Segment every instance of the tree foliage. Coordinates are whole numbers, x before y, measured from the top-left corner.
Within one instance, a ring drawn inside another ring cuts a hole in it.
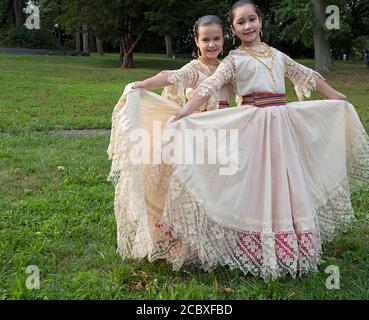
[[[216,14],[226,23],[226,38],[225,53],[233,46],[229,27],[230,23],[228,15],[229,8],[235,0],[218,1],[208,0],[161,0],[38,0],[1,0],[0,5],[0,41],[1,45],[47,48],[55,48],[59,45],[54,29],[55,24],[62,26],[66,41],[62,49],[74,50],[76,31],[86,29],[90,36],[102,39],[107,50],[121,52],[121,63],[125,66],[133,66],[133,51],[165,52],[168,43],[164,39],[169,39],[175,53],[190,53],[195,47],[193,40],[193,25],[199,17],[208,14]],[[264,41],[287,52],[293,56],[312,56],[314,52],[313,30],[314,24],[312,0],[255,0],[262,13]],[[336,4],[340,9],[340,30],[323,30],[324,36],[330,43],[333,53],[337,58],[343,51],[350,57],[361,58],[365,47],[369,47],[369,0],[330,0],[328,4]],[[25,19],[24,13],[19,13],[19,6],[24,7],[31,2],[40,6],[41,30],[27,30],[20,21]]]

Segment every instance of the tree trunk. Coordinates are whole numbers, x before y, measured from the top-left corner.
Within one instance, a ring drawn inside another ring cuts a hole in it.
[[[90,52],[97,52],[96,42],[96,38],[95,35],[89,34],[89,46]]]
[[[103,40],[98,38],[97,36],[96,38],[96,42],[97,52],[99,55],[103,55],[104,54],[103,47]]]
[[[168,55],[166,56],[171,58],[173,55],[172,40],[170,35],[165,35],[166,54],[166,55]]]
[[[89,47],[89,42],[87,29],[87,25],[84,25],[83,28],[83,50],[85,53],[89,53],[90,52]]]
[[[333,59],[332,58],[329,41],[324,37],[324,26],[326,18],[325,10],[326,6],[325,5],[324,0],[312,0],[313,4],[315,21],[313,29],[314,42],[315,64],[315,70],[322,73],[326,73],[334,69]]]
[[[14,10],[15,23],[16,27],[21,27],[23,24],[23,1],[21,0],[13,0],[13,12]]]
[[[76,47],[76,51],[79,56],[81,53],[81,46],[80,31],[76,31],[75,33]]]
[[[125,35],[121,38],[120,47],[120,60],[121,68],[132,68],[134,67],[133,62],[133,51],[134,49],[138,43],[140,41],[141,37],[137,37],[136,40],[133,39],[133,35],[130,33]]]

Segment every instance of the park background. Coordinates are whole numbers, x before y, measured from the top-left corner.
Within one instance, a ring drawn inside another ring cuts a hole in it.
[[[324,255],[319,271],[299,279],[283,278],[266,283],[260,279],[242,275],[239,271],[220,267],[210,274],[191,269],[174,272],[166,262],[122,261],[116,250],[116,233],[113,203],[115,187],[107,181],[110,165],[106,152],[108,146],[112,110],[127,83],[149,77],[164,69],[176,69],[188,62],[195,49],[193,41],[193,23],[204,14],[218,14],[229,26],[228,13],[232,1],[120,0],[44,1],[0,0],[0,299],[369,299],[369,189],[363,189],[352,195],[357,221],[353,228],[324,247]],[[356,109],[367,131],[369,127],[369,72],[364,63],[364,52],[369,46],[369,1],[349,0],[324,2],[319,0],[282,0],[278,1],[256,1],[263,14],[264,41],[286,53],[300,62],[323,73],[330,84],[347,96]],[[328,289],[324,283],[329,275],[325,271],[329,265],[338,266],[340,271],[340,289]],[[326,29],[326,5],[336,5],[339,9],[339,29]],[[32,5],[39,7],[40,28],[27,28],[28,13],[21,10]],[[41,279],[39,289],[27,289],[28,266],[37,266]],[[233,46],[231,33],[226,29],[225,55]],[[296,101],[292,84],[287,82],[287,101]],[[314,93],[311,99],[323,99],[319,93]]]

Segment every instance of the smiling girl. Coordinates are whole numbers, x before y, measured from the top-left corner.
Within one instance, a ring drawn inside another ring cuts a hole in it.
[[[149,163],[135,163],[129,155],[136,149],[131,137],[138,137],[138,133],[144,133],[143,144],[149,147],[150,156],[156,152],[154,141],[161,139],[160,131],[165,128],[167,122],[176,114],[191,95],[190,89],[195,90],[200,83],[212,75],[221,62],[217,58],[223,50],[224,39],[222,22],[218,17],[209,15],[202,17],[194,24],[194,39],[199,52],[199,57],[187,64],[179,70],[166,70],[146,80],[127,85],[123,94],[113,111],[112,124],[112,131],[108,153],[112,163],[109,179],[115,183],[115,193],[114,208],[116,217],[118,250],[123,258],[136,258],[141,259],[146,257],[151,261],[158,259],[165,259],[178,268],[187,261],[192,261],[195,256],[188,245],[183,244],[180,239],[172,237],[170,231],[162,230],[160,222],[164,207],[167,194],[167,190],[173,167],[162,163],[156,164],[152,158]],[[233,97],[233,89],[230,85],[220,89],[221,94],[198,107],[198,112],[227,107],[229,99]],[[165,86],[163,97],[147,90]]]
[[[317,270],[321,259],[323,242],[330,240],[350,227],[355,219],[350,196],[357,188],[369,185],[369,139],[353,106],[347,102],[346,96],[329,86],[319,73],[296,62],[283,53],[261,41],[262,18],[254,2],[242,0],[235,3],[230,14],[232,31],[242,42],[240,47],[230,52],[211,77],[202,82],[168,128],[184,134],[187,128],[203,130],[210,127],[226,131],[238,129],[238,143],[230,152],[237,166],[236,174],[226,176],[217,174],[221,164],[203,165],[174,165],[165,208],[161,223],[175,236],[180,237],[197,253],[203,269],[209,271],[220,265],[239,269],[244,273],[262,277],[267,280],[289,274],[293,277]],[[219,96],[219,89],[227,84],[232,84],[238,96],[242,97],[238,107],[189,115],[208,99]],[[285,103],[285,75],[293,82],[299,102]],[[304,96],[309,97],[314,87],[329,99],[302,102]],[[218,153],[229,152],[220,141],[217,146]]]
[[[201,82],[214,73],[220,63],[218,56],[223,52],[224,38],[224,29],[221,21],[217,16],[209,15],[197,20],[194,27],[194,40],[198,49],[198,58],[183,66],[180,70],[168,71],[163,71],[155,76],[145,80],[136,82],[132,85],[132,89],[144,89],[148,90],[160,87],[166,87],[162,95],[182,105],[186,102],[186,98],[190,97],[192,90],[187,90],[187,95],[185,88],[196,89]],[[223,108],[228,106],[228,101],[234,97],[231,86],[227,86],[221,90],[221,93],[218,100],[213,99],[201,106],[195,111],[204,111],[219,108]]]

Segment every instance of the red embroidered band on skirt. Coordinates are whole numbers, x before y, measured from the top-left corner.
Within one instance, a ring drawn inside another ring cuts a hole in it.
[[[165,236],[167,236],[169,238],[173,238],[172,231],[168,229],[169,230],[165,230],[163,229],[164,225],[161,223],[159,222],[155,224],[155,227],[159,229],[160,230],[162,231],[160,232],[164,232]]]
[[[258,92],[243,96],[242,97],[242,105],[250,105],[258,107],[260,107],[277,106],[286,105],[285,98],[285,94],[277,93],[256,93]]]
[[[277,260],[282,263],[288,260],[298,260],[299,257],[304,257],[309,261],[316,259],[317,253],[317,241],[316,237],[312,231],[307,231],[299,233],[287,232],[282,232],[274,234],[274,240],[272,240]],[[261,234],[257,232],[241,232],[239,240],[240,251],[253,261],[263,261],[263,248]]]

